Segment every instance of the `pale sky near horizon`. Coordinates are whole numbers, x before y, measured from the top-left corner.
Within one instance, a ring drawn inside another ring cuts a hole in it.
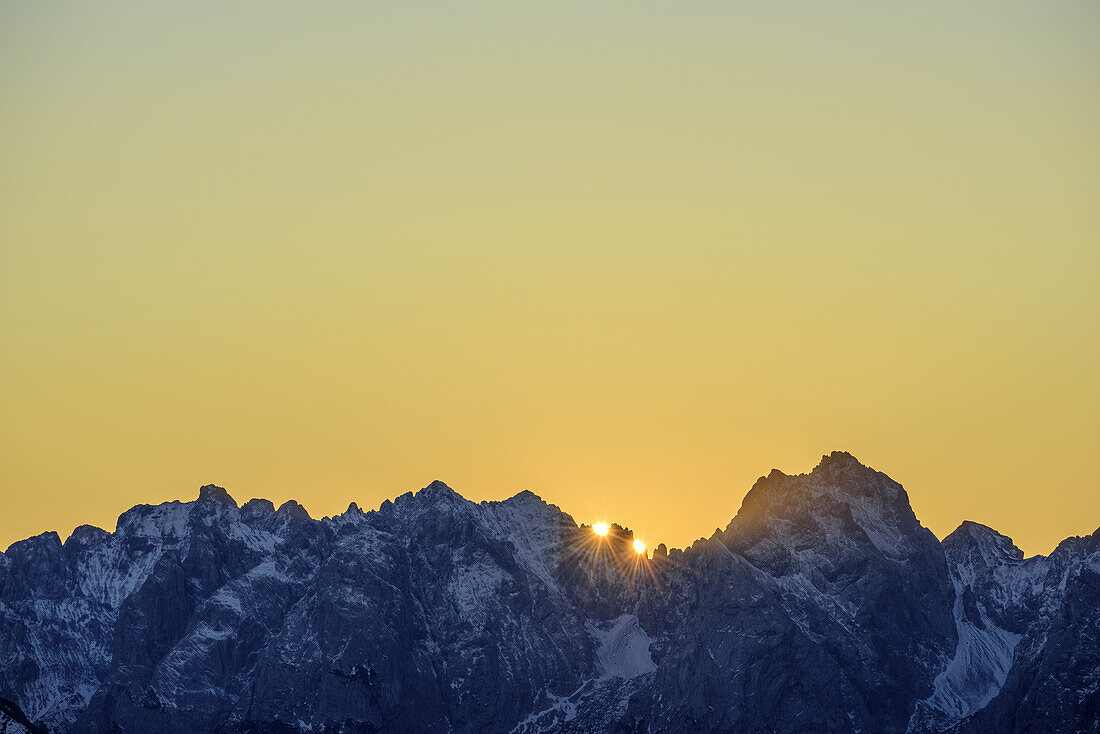
[[[86,522],[109,528],[131,504],[193,498],[202,483],[221,484],[236,498],[298,499],[315,517],[340,512],[353,500],[366,509],[440,478],[470,499],[499,499],[529,488],[583,522],[620,521],[651,545],[683,546],[729,522],[755,478],[772,469],[808,472],[824,453],[841,448],[905,484],[918,518],[941,538],[966,518],[996,527],[1032,555],[1100,524],[1100,51],[1100,4],[1062,2],[888,3],[546,2],[0,2],[0,544]]]

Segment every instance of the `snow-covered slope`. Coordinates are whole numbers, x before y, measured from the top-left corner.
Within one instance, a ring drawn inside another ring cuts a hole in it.
[[[944,540],[955,598],[952,610],[958,636],[955,653],[946,667],[936,678],[933,694],[917,706],[911,724],[912,729],[944,728],[955,724],[986,705],[1001,690],[1013,661],[1014,652],[1021,636],[1016,623],[1004,614],[1010,607],[1019,607],[1027,602],[1022,596],[1029,590],[1041,590],[1041,584],[1021,589],[1021,580],[1038,581],[1047,560],[1039,556],[1025,561],[1022,553],[1008,538],[985,526],[967,521]],[[996,598],[997,607],[989,605]]]
[[[683,551],[658,548],[650,558],[633,552],[631,531],[614,525],[603,539],[528,491],[501,502],[470,503],[439,481],[366,513],[353,504],[339,516],[314,521],[299,504],[253,500],[239,507],[223,488],[204,486],[195,501],[136,507],[121,516],[113,534],[84,525],[64,543],[51,532],[14,544],[0,556],[0,732],[43,726],[54,732],[605,732],[785,732],[1096,731],[1100,535],[1066,541],[1051,557],[1024,559],[1008,538],[969,522],[940,544],[915,518],[901,485],[838,451],[808,474],[791,476],[775,471],[758,481],[727,528]]]

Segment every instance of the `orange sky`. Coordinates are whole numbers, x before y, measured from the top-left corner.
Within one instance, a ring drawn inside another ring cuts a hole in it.
[[[471,499],[501,498],[529,488],[579,519],[623,522],[650,544],[684,545],[726,523],[755,479],[772,468],[807,472],[824,452],[843,448],[906,485],[919,518],[941,537],[966,518],[992,524],[1032,554],[1099,525],[1100,365],[1100,77],[1098,5],[1060,2],[879,4],[639,3],[116,3],[0,2],[0,549],[20,537],[88,522],[107,527],[131,504],[192,497],[210,481],[237,497],[297,498],[316,516],[368,506],[440,478]]]

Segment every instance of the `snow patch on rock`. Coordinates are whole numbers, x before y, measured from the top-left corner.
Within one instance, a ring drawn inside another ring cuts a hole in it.
[[[653,672],[657,667],[652,658],[649,646],[654,642],[641,627],[636,614],[623,615],[600,627],[590,623],[587,629],[597,644],[596,662],[601,678],[632,678]]]
[[[989,703],[1002,688],[1013,662],[1014,650],[1022,636],[1003,629],[992,622],[984,610],[979,609],[980,619],[975,622],[968,618],[964,609],[963,586],[956,580],[956,597],[954,612],[959,639],[954,657],[945,669],[935,678],[933,694],[915,711],[910,730],[922,730],[918,724],[929,708],[936,712],[930,718],[944,718],[951,723],[960,721]]]

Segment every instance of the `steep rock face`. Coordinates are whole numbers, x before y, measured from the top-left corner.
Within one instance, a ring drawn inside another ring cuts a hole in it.
[[[693,608],[694,619],[681,630],[697,651],[679,662],[677,676],[704,676],[703,686],[718,686],[705,705],[729,701],[725,711],[700,719],[699,724],[713,730],[803,730],[904,731],[915,702],[931,691],[933,680],[955,646],[951,609],[953,594],[946,577],[946,560],[936,538],[916,521],[903,488],[885,475],[864,467],[847,453],[835,452],[807,475],[788,476],[776,471],[758,481],[725,531],[690,557],[693,566],[708,569],[702,576],[727,581],[706,588]],[[728,649],[732,643],[739,647],[707,675],[714,646]],[[703,666],[691,664],[702,657]]]
[[[115,534],[85,527],[75,531],[63,547],[54,533],[14,544],[4,555],[4,574],[0,582],[0,609],[4,622],[0,646],[0,669],[6,690],[30,718],[56,730],[97,730],[112,722],[146,721],[145,711],[164,711],[158,688],[184,693],[176,683],[190,680],[191,671],[182,666],[190,643],[215,639],[218,633],[205,622],[229,597],[234,581],[264,563],[278,564],[280,547],[289,541],[296,554],[308,550],[311,539],[295,537],[289,524],[277,517],[243,517],[224,489],[204,486],[197,502],[135,507],[120,517]],[[168,710],[162,718],[179,717],[179,712]],[[309,533],[324,532],[320,526],[309,526]],[[267,606],[267,596],[257,602]]]
[[[98,687],[110,664],[110,637],[114,622],[114,611],[84,594],[80,588],[79,567],[83,554],[74,540],[65,548],[55,533],[47,533],[11,545],[0,563],[0,696],[15,702],[28,718],[52,727],[64,727],[70,724]]]
[[[958,566],[968,599],[973,598],[973,610],[967,619],[987,636],[997,637],[999,629],[1007,629],[1017,640],[1001,676],[1001,684],[957,725],[956,731],[971,734],[986,732],[1090,732],[1100,730],[1100,530],[1089,536],[1064,540],[1050,556],[1021,560],[1019,552],[985,552],[980,562],[972,552]],[[948,537],[949,547],[963,544],[960,538]],[[976,611],[977,623],[971,621]]]
[[[522,542],[544,544],[549,552],[557,541],[555,527],[565,522],[559,511],[523,498],[479,505],[464,500],[443,484],[435,484],[343,525],[308,594],[294,608],[262,661],[250,717],[254,720],[336,729],[348,721],[383,730],[508,730],[531,709],[539,697],[572,693],[584,673],[593,669],[592,651],[581,619],[572,612],[542,553],[526,553],[508,538],[529,523],[538,529]]]
[[[31,722],[17,705],[9,700],[0,698],[0,734],[44,734],[45,730]]]
[[[656,730],[675,732],[710,731],[821,731],[850,729],[855,721],[868,721],[871,717],[857,692],[846,680],[835,659],[785,608],[782,585],[743,557],[733,553],[717,538],[697,544],[684,554],[684,565],[691,570],[671,583],[682,594],[677,624],[668,630],[653,685],[646,691],[651,701],[647,707],[633,707],[631,723],[643,730],[646,722],[654,722]],[[701,578],[721,579],[718,583],[692,584],[694,573]]]
[[[1011,664],[1017,643],[1034,617],[1030,610],[1035,603],[1033,596],[1039,588],[1028,581],[1044,574],[1045,559],[1039,558],[1024,561],[1023,554],[1010,539],[983,525],[966,521],[943,541],[955,597],[952,611],[958,638],[955,654],[936,679],[933,694],[916,706],[911,725],[912,730],[943,729],[958,722],[984,706],[1001,690]]]
[[[220,487],[204,486],[195,502],[136,507],[121,516],[114,534],[84,525],[63,544],[52,532],[14,544],[0,558],[0,724],[15,732],[46,725],[51,732],[544,732],[665,731],[793,732],[1096,731],[1098,536],[1067,541],[1049,558],[1024,559],[1011,541],[982,526],[967,522],[941,544],[916,520],[901,486],[838,451],[805,476],[773,473],[757,482],[727,528],[685,550],[636,554],[629,529],[613,525],[603,538],[528,491],[502,502],[470,503],[439,481],[366,513],[353,504],[341,515],[316,521],[296,502],[249,501],[241,507]]]

